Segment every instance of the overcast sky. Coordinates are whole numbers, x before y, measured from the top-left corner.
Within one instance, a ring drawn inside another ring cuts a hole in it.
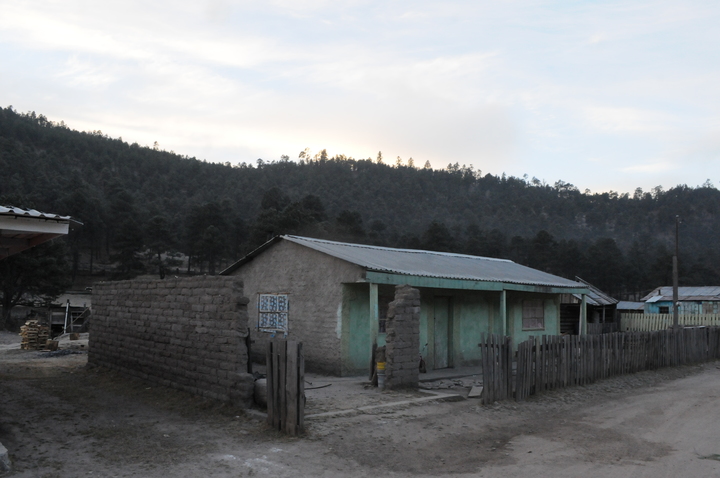
[[[707,179],[720,186],[720,1],[676,1],[395,1],[281,0],[249,1],[62,1],[0,0],[0,104],[23,112],[32,110],[80,130],[95,130],[146,146],[158,141],[160,148],[216,162],[254,162],[258,158],[274,160],[285,154],[295,160],[304,148],[360,158],[375,157],[380,150],[388,163],[412,157],[418,166],[429,160],[436,170],[458,161],[487,173],[534,177],[552,184],[561,179],[583,190],[632,192],[637,187],[700,185]]]

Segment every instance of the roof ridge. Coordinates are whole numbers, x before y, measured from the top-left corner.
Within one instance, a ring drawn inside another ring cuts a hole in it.
[[[403,252],[415,254],[430,254],[453,257],[462,257],[474,259],[478,259],[497,262],[514,263],[514,261],[507,259],[495,258],[456,253],[443,252],[418,249],[411,249],[397,248],[351,243],[314,238],[292,235],[282,235],[281,237],[293,239],[297,239],[310,242],[325,243],[329,244],[379,250]]]

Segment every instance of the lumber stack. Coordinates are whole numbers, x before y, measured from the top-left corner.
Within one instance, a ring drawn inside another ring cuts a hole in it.
[[[44,348],[49,337],[49,326],[41,325],[38,320],[28,320],[21,328],[20,334],[22,338],[21,343],[21,349],[30,350],[37,350]]]

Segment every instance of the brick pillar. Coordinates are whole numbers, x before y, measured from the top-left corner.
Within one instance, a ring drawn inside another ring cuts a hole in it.
[[[386,370],[385,389],[410,388],[417,388],[419,379],[419,342],[420,306],[420,291],[407,285],[396,286],[395,300],[389,304],[386,326]]]

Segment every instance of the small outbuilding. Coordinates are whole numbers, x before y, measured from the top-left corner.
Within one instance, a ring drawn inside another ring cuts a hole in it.
[[[480,365],[481,359],[478,344],[483,333],[510,334],[516,343],[534,335],[555,335],[560,333],[560,306],[562,294],[579,294],[583,303],[589,290],[585,284],[546,273],[507,260],[448,253],[369,246],[287,235],[275,237],[225,270],[220,274],[241,276],[249,302],[248,307],[255,358],[260,360],[270,337],[287,337],[302,342],[306,365],[311,370],[339,375],[357,375],[369,372],[373,344],[384,345],[386,313],[396,285],[407,284],[420,290],[420,349],[429,369]],[[586,331],[583,315],[578,315],[579,330]]]
[[[606,333],[618,331],[617,306],[619,301],[583,279],[576,276],[575,280],[587,286],[588,292],[585,301],[586,313],[589,333]],[[583,298],[581,294],[563,294],[561,309],[561,334],[578,334],[579,323],[577,319],[579,315]]]

